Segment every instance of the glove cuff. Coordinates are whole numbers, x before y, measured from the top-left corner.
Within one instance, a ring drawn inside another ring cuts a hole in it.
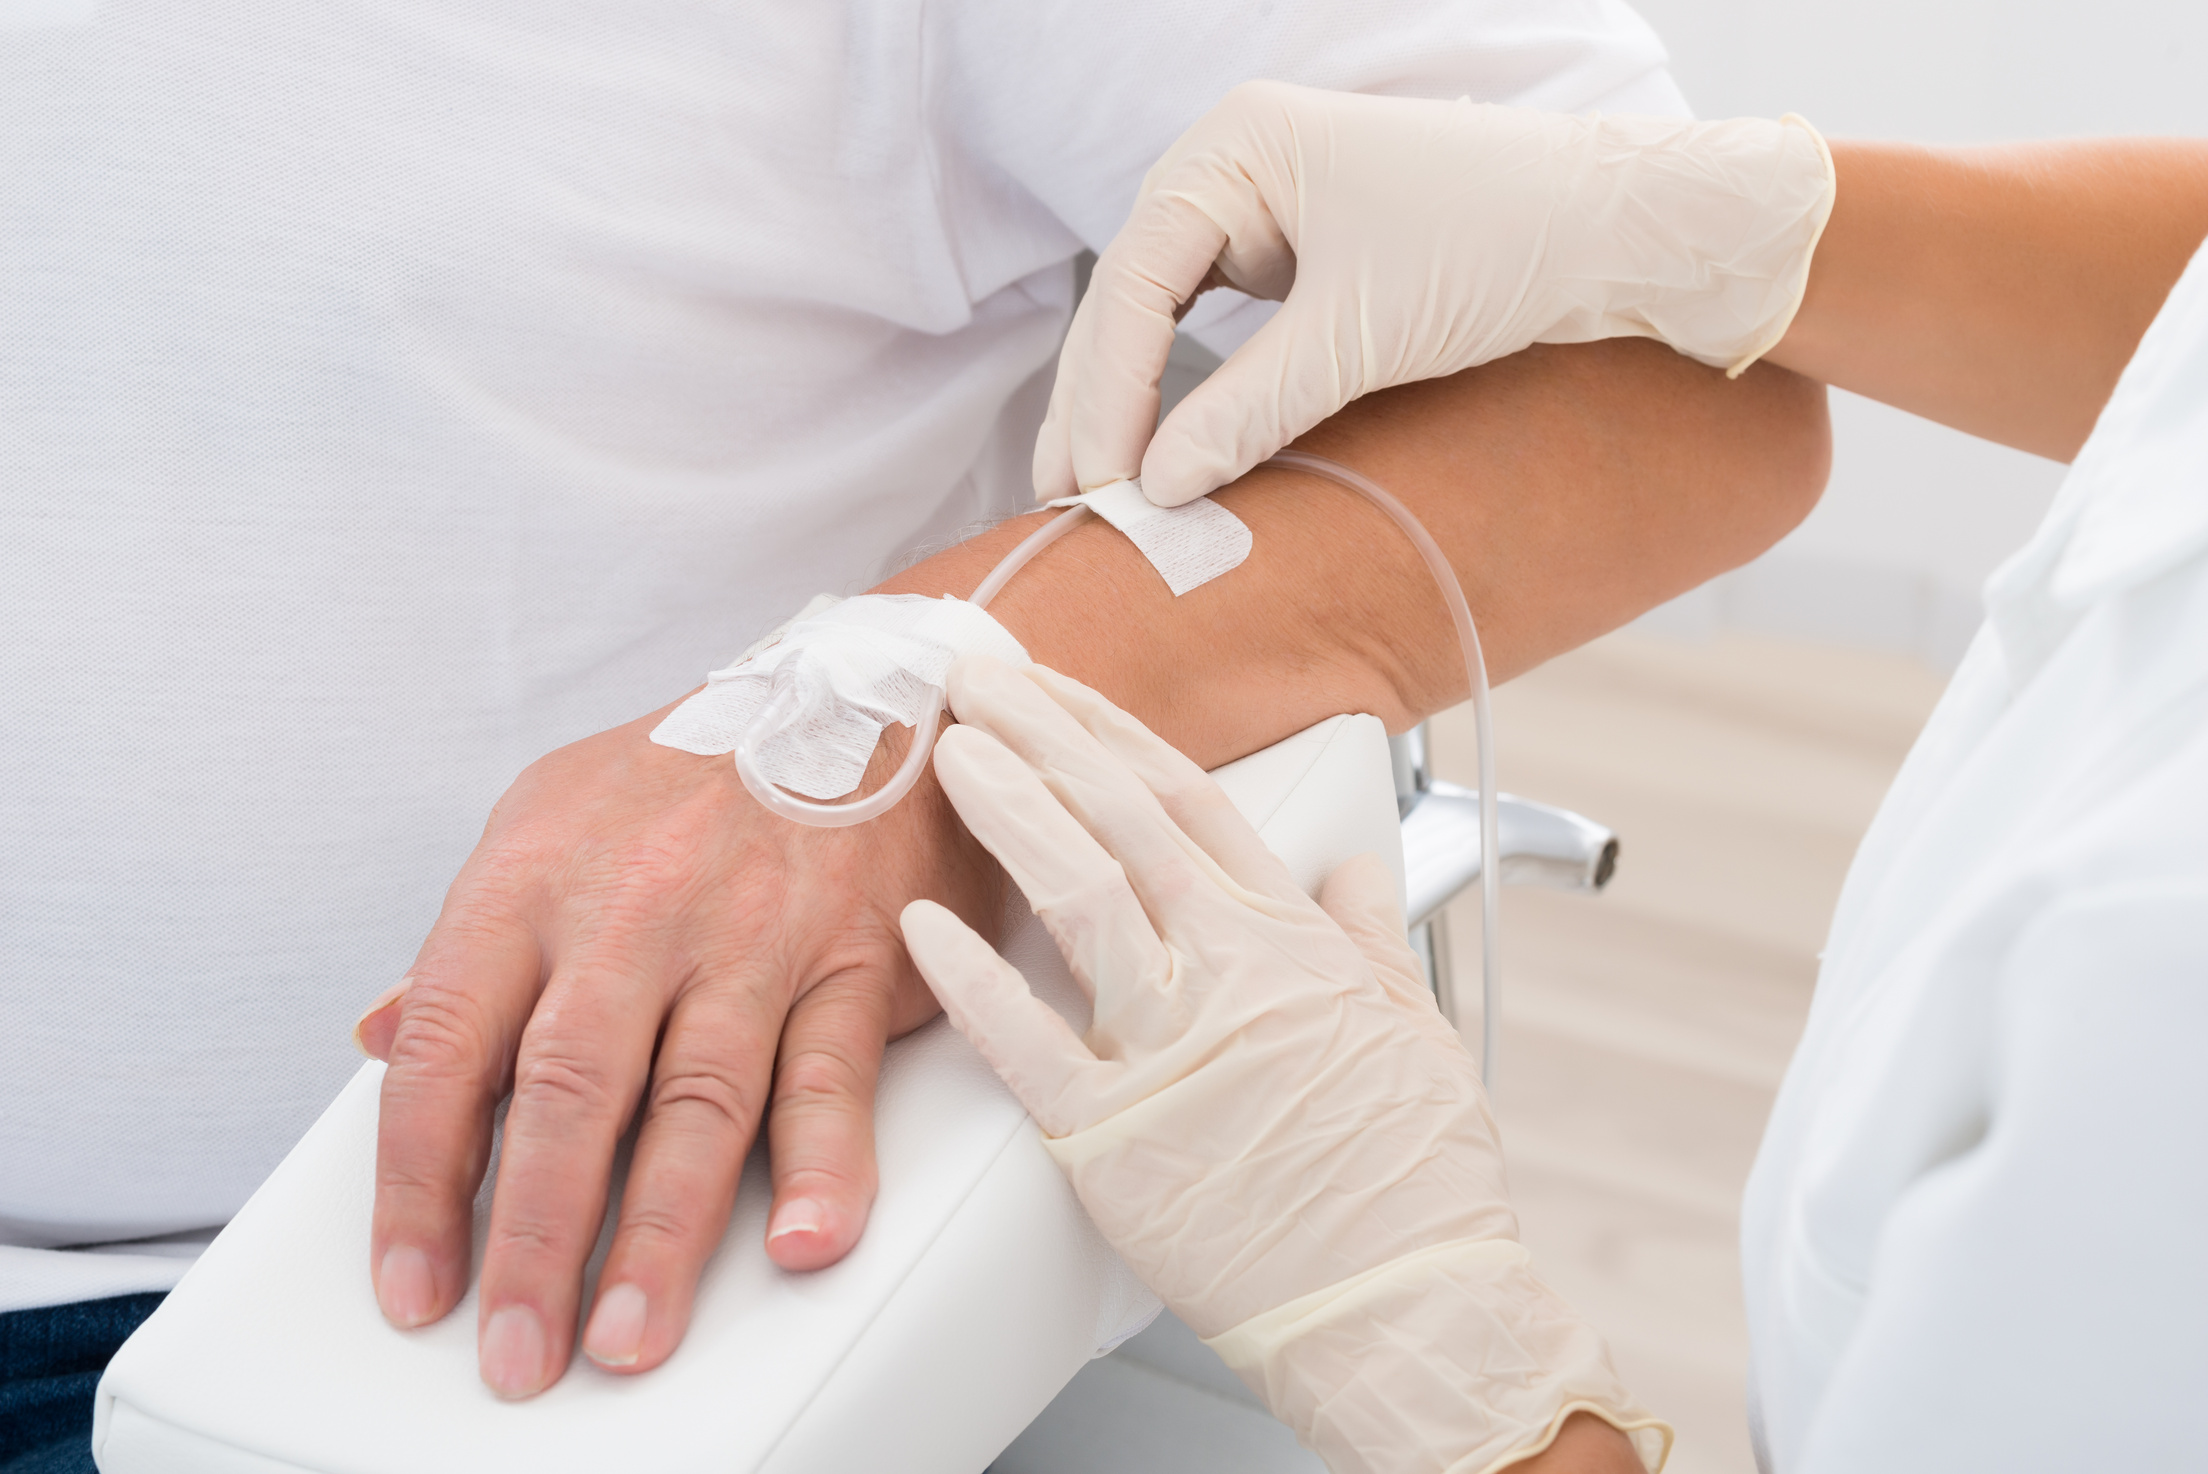
[[[1837,176],[1829,145],[1819,130],[1799,114],[1790,113],[1780,118],[1781,127],[1805,134],[1814,145],[1822,169],[1821,188],[1813,178],[1814,203],[1796,228],[1804,237],[1794,258],[1776,280],[1776,305],[1781,309],[1766,321],[1761,339],[1727,368],[1727,378],[1737,378],[1784,339],[1802,305],[1816,247],[1826,229],[1836,198]]]
[[[1803,302],[1813,256],[1833,209],[1837,181],[1829,149],[1817,130],[1796,114],[1780,120],[1744,118],[1708,122],[1625,116],[1588,122],[1576,150],[1575,183],[1543,264],[1544,291],[1530,296],[1549,316],[1533,341],[1572,344],[1622,336],[1649,336],[1698,361],[1737,376],[1783,340]]]
[[[1206,1341],[1269,1408],[1336,1471],[1429,1470],[1437,1474],[1485,1474],[1517,1464],[1547,1448],[1571,1413],[1589,1411],[1626,1433],[1649,1474],[1659,1472],[1669,1452],[1673,1431],[1627,1393],[1599,1335],[1534,1275],[1525,1248],[1508,1239],[1465,1239],[1422,1249],[1250,1319]]]

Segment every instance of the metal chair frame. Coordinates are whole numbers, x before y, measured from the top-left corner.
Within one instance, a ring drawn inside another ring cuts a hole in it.
[[[1482,862],[1477,792],[1433,777],[1430,766],[1428,726],[1424,723],[1389,739],[1395,790],[1402,823],[1406,873],[1406,915],[1412,947],[1419,955],[1440,1010],[1453,1023],[1460,1023],[1446,910],[1448,903],[1480,878]],[[1570,811],[1503,793],[1497,794],[1502,883],[1507,886],[1536,886],[1598,895],[1615,874],[1620,843],[1611,829]]]

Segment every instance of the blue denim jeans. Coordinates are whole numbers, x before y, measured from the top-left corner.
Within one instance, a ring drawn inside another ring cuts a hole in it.
[[[94,1474],[90,1443],[95,1388],[104,1367],[123,1342],[165,1297],[160,1293],[146,1293],[0,1314],[0,1474]]]

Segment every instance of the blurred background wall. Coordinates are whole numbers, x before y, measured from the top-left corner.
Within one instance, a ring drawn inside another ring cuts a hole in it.
[[[1700,115],[1803,113],[1830,135],[1956,143],[2122,133],[2208,134],[2208,2],[2196,0],[1634,0],[1671,48],[1674,73]],[[1818,511],[1766,557],[1648,617],[1652,632],[1692,636],[1727,629],[1845,644],[1917,656],[1943,671],[1951,669],[1979,620],[1982,579],[2034,528],[2062,475],[2061,466],[1943,430],[1854,395],[1833,395],[1836,448],[1832,485]]]

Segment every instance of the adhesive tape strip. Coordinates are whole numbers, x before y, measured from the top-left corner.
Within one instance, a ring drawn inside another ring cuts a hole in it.
[[[1031,663],[1025,648],[986,611],[964,600],[913,595],[866,595],[837,601],[823,596],[729,667],[710,673],[706,687],[681,704],[650,733],[652,742],[700,755],[729,754],[760,712],[778,673],[788,672],[803,699],[753,744],[761,774],[777,785],[813,799],[832,799],[858,788],[884,727],[892,721],[912,726],[938,700],[952,662],[966,653],[985,652],[1019,667]]]
[[[1085,505],[1125,535],[1161,575],[1177,597],[1240,565],[1252,551],[1253,539],[1249,528],[1233,513],[1206,496],[1173,508],[1158,507],[1144,496],[1138,480],[1121,480],[1078,496],[1049,502],[1050,507]]]

